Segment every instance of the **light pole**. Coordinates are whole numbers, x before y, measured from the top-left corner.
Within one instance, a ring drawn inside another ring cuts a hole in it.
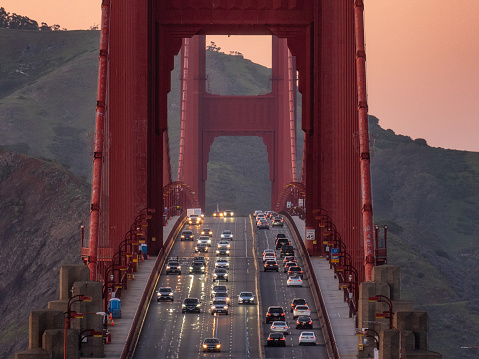
[[[80,295],[73,296],[68,302],[67,306],[67,310],[68,311],[63,314],[66,315],[64,319],[64,359],[68,358],[67,357],[67,329],[70,329],[70,323],[73,319],[78,318],[83,318],[83,313],[79,313],[72,311],[71,310],[71,305],[76,302],[85,301],[90,301],[93,299],[89,296],[85,296],[80,294]]]
[[[393,329],[393,315],[392,304],[391,299],[387,297],[382,295],[377,295],[373,297],[369,297],[369,302],[384,302],[388,304],[389,308],[389,313],[388,311],[389,317],[389,329]],[[384,314],[388,312],[384,312],[382,313],[376,313],[376,318],[384,318]]]

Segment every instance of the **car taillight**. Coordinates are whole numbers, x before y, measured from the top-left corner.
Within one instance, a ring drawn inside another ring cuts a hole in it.
[[[267,316],[271,316],[271,313],[267,313]]]
[[[284,316],[286,314],[282,313],[281,312],[281,316]]]
[[[285,339],[284,337],[282,337],[278,339],[282,340],[286,340]]]

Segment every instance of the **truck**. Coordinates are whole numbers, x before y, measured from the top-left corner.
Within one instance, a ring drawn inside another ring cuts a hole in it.
[[[203,219],[203,214],[201,208],[190,208],[188,209],[187,210],[187,214],[188,224],[193,225],[201,224]]]

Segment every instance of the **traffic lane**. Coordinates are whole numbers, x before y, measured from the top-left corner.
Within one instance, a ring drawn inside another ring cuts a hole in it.
[[[327,353],[325,347],[320,344],[324,344],[322,333],[320,329],[319,319],[315,307],[307,278],[304,278],[303,287],[286,287],[287,274],[282,272],[282,260],[278,251],[276,251],[279,268],[279,272],[266,272],[262,271],[260,274],[261,290],[261,295],[264,313],[260,313],[263,323],[265,323],[265,316],[267,307],[277,305],[282,306],[285,311],[285,320],[290,328],[286,337],[286,348],[266,347],[265,349],[266,357],[302,358],[311,355],[320,358],[327,358]],[[317,342],[321,346],[299,346],[298,339],[302,329],[296,329],[295,320],[290,310],[290,304],[293,298],[305,298],[311,310],[311,316],[313,320],[313,329],[317,338]],[[275,249],[274,240],[277,233],[284,233],[292,240],[291,231],[286,227],[278,229],[262,230],[256,229],[258,240],[258,261],[262,264],[262,251],[267,248]],[[271,332],[270,328],[271,324],[263,324],[263,345],[266,345],[267,336]],[[300,267],[303,263],[295,250]],[[296,248],[294,241],[292,245]]]
[[[204,338],[217,335],[223,345],[223,351],[212,356],[222,357],[224,352],[229,352],[230,357],[247,357],[248,353],[254,353],[248,357],[258,357],[258,339],[255,345],[253,338],[258,338],[258,335],[249,335],[253,329],[251,323],[255,322],[254,311],[240,309],[235,313],[235,304],[228,315],[212,316],[209,312],[210,297],[215,257],[210,253],[205,255],[207,259],[207,275],[161,275],[158,286],[171,286],[176,293],[176,308],[168,303],[158,303],[164,308],[157,314],[158,318],[151,320],[149,312],[145,324],[148,333],[155,333],[154,335],[142,333],[138,347],[136,357],[140,358],[146,355],[162,358],[169,358],[176,357],[180,358],[199,357],[203,356],[201,345]],[[249,241],[238,242],[230,257],[232,280],[226,284],[230,289],[230,295],[234,301],[232,284],[236,282],[235,277],[237,272],[244,273],[243,269],[238,271],[234,268],[246,268],[254,273],[247,263],[236,263],[247,260],[251,262],[252,258],[248,259],[244,256],[236,257],[234,253],[237,252],[241,254],[245,251]],[[187,270],[188,262],[192,260],[194,248],[194,243],[177,241],[172,250],[170,257],[178,257],[182,266],[183,274]],[[181,301],[188,296],[195,296],[202,299],[202,314],[181,314]],[[154,343],[150,348],[147,355],[144,342]],[[250,285],[243,279],[238,281],[240,287]],[[157,322],[163,327],[163,331],[153,327]],[[229,221],[225,224],[230,230],[233,223]],[[198,234],[201,228],[193,228]],[[240,231],[236,229],[236,239]],[[193,295],[198,292],[197,286],[201,295]],[[242,228],[246,227],[243,219]],[[213,240],[212,249],[216,242]],[[209,353],[204,355],[210,356],[213,354]],[[183,338],[188,338],[187,343]],[[211,223],[205,223],[205,227]],[[223,229],[219,225],[217,229]],[[188,292],[188,295],[180,294]],[[187,256],[188,252],[192,255]],[[169,317],[166,313],[170,313]]]

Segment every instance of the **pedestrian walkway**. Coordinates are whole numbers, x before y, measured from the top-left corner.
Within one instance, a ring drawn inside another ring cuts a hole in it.
[[[150,256],[149,260],[142,261],[139,265],[138,271],[134,273],[135,279],[128,282],[128,289],[123,292],[121,298],[121,318],[114,318],[114,325],[109,325],[108,329],[111,335],[111,343],[104,346],[105,358],[119,359],[124,348],[137,308],[154,265],[157,258],[156,256]],[[177,216],[169,220],[167,225],[163,229],[163,238],[166,239],[179,217]]]
[[[339,352],[341,358],[357,358],[358,352],[358,338],[355,334],[355,322],[354,318],[349,318],[349,309],[348,305],[344,300],[344,296],[343,291],[339,289],[339,280],[334,276],[334,272],[330,267],[328,260],[323,257],[310,257],[316,277],[321,290]],[[295,215],[293,219],[304,241],[305,233],[305,222]]]

